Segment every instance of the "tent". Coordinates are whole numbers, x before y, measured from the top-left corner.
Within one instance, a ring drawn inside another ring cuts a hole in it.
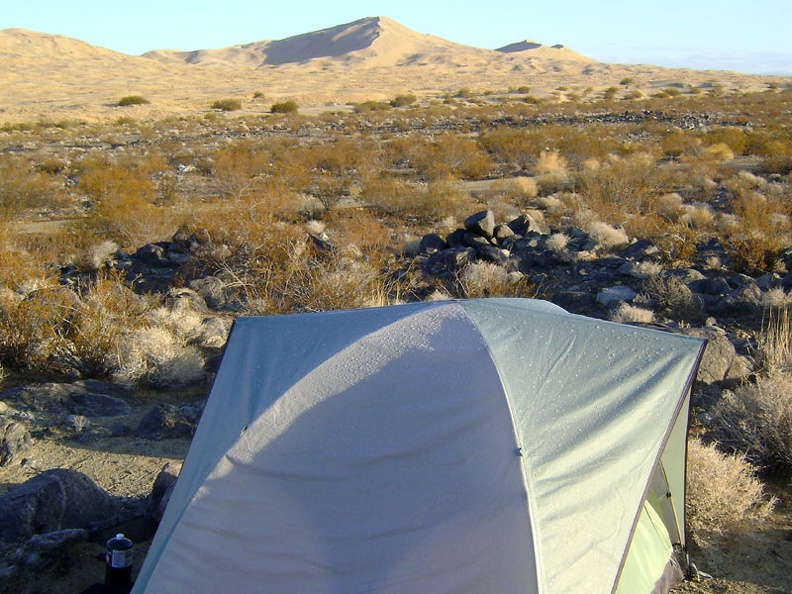
[[[418,303],[347,311],[239,318],[233,327],[202,418],[169,503],[132,592],[264,592],[281,594],[432,593],[548,593],[667,592],[685,567],[684,495],[686,442],[692,382],[705,343],[698,339],[573,315],[547,302],[524,299],[484,299]]]

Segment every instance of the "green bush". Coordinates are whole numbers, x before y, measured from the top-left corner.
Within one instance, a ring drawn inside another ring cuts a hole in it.
[[[144,97],[139,95],[129,95],[121,98],[118,103],[119,107],[124,107],[138,105],[143,105],[148,104],[151,102]]]
[[[223,111],[236,111],[241,109],[242,105],[239,100],[230,98],[223,99],[217,100],[213,103],[212,102],[211,108]]]
[[[298,104],[294,101],[289,101],[281,102],[273,104],[271,108],[272,113],[286,114],[291,113],[296,113],[298,110]]]

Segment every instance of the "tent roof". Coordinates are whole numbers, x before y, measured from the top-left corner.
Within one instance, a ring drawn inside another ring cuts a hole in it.
[[[519,299],[486,299],[423,303],[358,310],[237,319],[202,420],[135,590],[162,591],[191,577],[195,586],[206,585],[213,571],[193,553],[212,549],[217,564],[239,563],[239,572],[271,581],[272,591],[287,592],[292,574],[300,574],[319,591],[404,592],[405,575],[423,591],[484,591],[482,583],[501,591],[612,592],[653,473],[675,426],[686,427],[687,396],[703,346],[702,340],[573,315],[547,302]],[[668,484],[685,486],[677,475]]]

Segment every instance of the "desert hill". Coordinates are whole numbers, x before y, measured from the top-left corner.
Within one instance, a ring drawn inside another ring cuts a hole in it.
[[[183,62],[194,64],[221,62],[255,67],[290,64],[303,64],[313,60],[327,59],[352,65],[362,65],[371,67],[405,65],[413,55],[437,55],[454,52],[477,52],[486,51],[450,42],[437,37],[419,34],[386,17],[369,17],[351,23],[275,41],[262,41],[225,48],[183,52],[162,50],[145,53],[144,57],[153,58],[166,63]]]
[[[507,45],[499,48],[496,51],[509,54],[521,54],[527,57],[534,57],[555,60],[568,60],[595,63],[595,61],[572,50],[561,44],[557,44],[552,46],[546,46],[534,41],[526,40]]]
[[[753,76],[730,72],[714,72],[598,63],[562,45],[547,46],[527,40],[492,50],[473,47],[416,32],[389,18],[379,16],[275,41],[262,41],[224,48],[188,51],[154,50],[137,57],[97,47],[76,39],[19,29],[0,30],[0,122],[72,119],[88,121],[111,119],[126,115],[147,119],[208,112],[215,99],[238,98],[248,112],[267,113],[273,101],[294,100],[302,107],[319,109],[369,100],[386,100],[406,91],[424,99],[443,97],[464,88],[474,92],[503,93],[528,86],[532,94],[564,100],[557,89],[586,89],[591,96],[630,77],[631,88],[649,93],[668,85],[693,86],[715,82],[724,89],[764,89],[769,78],[787,82],[790,78]],[[119,99],[128,95],[143,95],[151,104],[119,109]]]
[[[188,52],[161,50],[147,52],[144,56],[166,63],[213,64],[222,63],[256,67],[291,64],[304,64],[314,60],[328,60],[350,66],[375,67],[411,66],[442,63],[459,67],[473,62],[482,63],[492,59],[496,53],[520,53],[519,59],[535,58],[584,62],[594,61],[559,45],[549,48],[540,44],[513,44],[497,50],[488,50],[456,43],[435,36],[420,34],[387,17],[380,16],[367,18],[322,30],[275,41],[262,41],[218,49],[197,50]]]

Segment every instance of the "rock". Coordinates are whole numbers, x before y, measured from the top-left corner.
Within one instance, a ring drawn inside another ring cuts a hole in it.
[[[16,407],[28,412],[53,414],[64,417],[70,414],[88,417],[105,417],[125,415],[131,412],[132,406],[140,403],[132,392],[120,386],[97,380],[88,379],[69,383],[55,383],[33,384],[15,387],[0,393],[0,400],[13,403]]]
[[[746,377],[752,370],[752,366],[747,358],[738,354],[727,336],[725,331],[716,327],[707,327],[705,328],[688,328],[682,330],[682,334],[706,339],[708,341],[698,371],[697,381],[707,385],[726,380],[736,380]]]
[[[213,276],[208,276],[203,278],[195,279],[189,283],[190,288],[196,291],[204,300],[208,307],[215,310],[223,308],[228,302],[228,297],[226,293],[226,285],[219,277]]]
[[[189,342],[202,348],[213,349],[219,349],[223,347],[227,341],[233,321],[230,318],[217,316],[208,316],[202,320],[196,335]]]
[[[143,263],[152,266],[169,266],[173,264],[167,256],[166,252],[168,245],[167,243],[151,243],[143,246],[136,251],[133,257]]]
[[[158,440],[177,438],[187,438],[192,436],[195,428],[195,423],[190,421],[179,409],[173,406],[164,404],[158,404],[149,411],[141,420],[137,430],[137,435],[145,439]]]
[[[445,240],[444,240],[439,236],[435,234],[428,234],[423,237],[420,242],[419,249],[420,253],[429,254],[434,253],[438,251],[446,249],[449,247]]]
[[[425,271],[431,276],[440,277],[455,276],[463,267],[476,260],[476,251],[472,248],[451,248],[430,255],[424,267]]]
[[[148,499],[148,506],[151,516],[158,522],[160,521],[167,505],[178,477],[182,468],[182,462],[170,462],[165,464],[157,476]]]
[[[516,235],[524,236],[530,233],[542,234],[543,231],[534,218],[527,214],[522,214],[506,224],[512,231]]]
[[[22,539],[28,539],[34,535],[70,529],[88,528],[110,522],[114,517],[116,509],[112,498],[83,473],[68,469],[53,469],[44,471],[17,487],[0,496],[0,541],[9,543]]]
[[[659,249],[650,241],[645,239],[640,239],[633,242],[618,254],[621,258],[640,261],[659,259],[660,255]]]
[[[505,265],[509,259],[509,252],[495,246],[482,244],[476,246],[475,249],[477,258],[489,262]]]
[[[72,528],[33,536],[25,544],[18,548],[15,554],[15,562],[19,570],[28,572],[45,570],[55,564],[63,561],[65,556],[63,549],[72,543],[85,542],[89,539],[87,530],[79,528]]]
[[[706,278],[692,281],[687,285],[689,289],[695,293],[699,293],[705,295],[720,296],[728,294],[732,290],[729,284],[723,277],[717,276],[718,277]]]
[[[464,221],[464,228],[468,231],[487,238],[492,238],[493,236],[495,225],[495,219],[493,211],[489,210],[481,211],[470,216]]]
[[[182,287],[183,288],[172,289],[168,294],[164,302],[165,306],[169,308],[173,311],[178,311],[202,313],[210,313],[205,298],[193,289]]]
[[[604,306],[609,307],[618,303],[619,302],[631,302],[639,293],[630,287],[624,286],[605,287],[597,293],[596,301]]]
[[[466,247],[465,240],[465,236],[469,233],[463,229],[456,229],[447,235],[445,240],[448,248],[462,248]]]
[[[21,424],[12,420],[4,418],[0,418],[0,466],[5,466],[15,460],[18,454],[28,449],[31,443],[31,437],[29,431]]]
[[[505,240],[515,236],[514,232],[508,225],[500,224],[495,226],[493,236],[497,241],[499,245]]]

